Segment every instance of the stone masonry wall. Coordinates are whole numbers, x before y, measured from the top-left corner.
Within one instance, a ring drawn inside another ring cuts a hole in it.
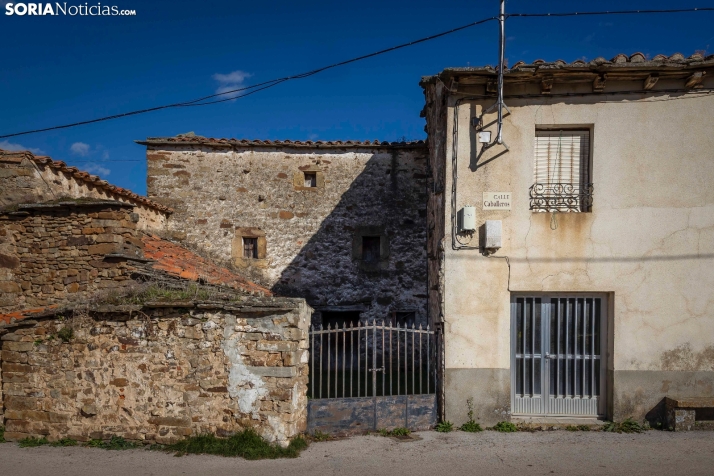
[[[190,435],[209,433],[225,436],[251,426],[266,439],[283,445],[306,428],[307,406],[307,333],[310,311],[303,300],[279,298],[248,299],[228,306],[210,304],[184,305],[180,307],[145,307],[139,312],[106,307],[88,317],[54,318],[40,321],[36,325],[11,329],[0,340],[3,381],[5,437],[10,440],[45,435],[51,440],[68,437],[83,441],[93,438],[107,439],[114,435],[143,442],[169,443]],[[57,335],[65,327],[73,328],[73,337],[66,343]]]
[[[136,225],[133,215],[133,206],[124,203],[100,201],[96,202],[65,202],[23,206],[14,211],[0,214],[0,312],[24,308],[40,307],[65,302],[79,302],[95,291],[122,287],[129,284],[131,268],[126,259],[119,256],[140,257],[143,244],[137,236]]]
[[[214,147],[207,145],[150,145],[147,149],[149,198],[175,209],[168,228],[188,246],[204,251],[213,259],[232,266],[241,273],[283,295],[304,297],[316,310],[355,309],[360,311],[362,319],[384,318],[394,311],[415,311],[419,321],[426,323],[426,147],[422,144],[366,148]],[[364,267],[354,243],[361,235],[381,235],[385,253],[377,267]],[[242,236],[257,237],[258,259],[243,259]],[[304,172],[316,174],[316,187],[304,187]]]
[[[129,198],[124,190],[101,181],[108,186],[101,186],[86,179],[91,176],[74,168],[56,165],[65,163],[46,160],[42,163],[36,163],[33,155],[28,152],[14,152],[0,151],[0,208],[25,203],[34,203],[57,200],[64,198],[110,200],[122,201],[134,206],[134,213],[138,215],[137,228],[156,231],[164,229],[168,213],[152,207],[142,201]],[[115,193],[120,190],[125,193]]]

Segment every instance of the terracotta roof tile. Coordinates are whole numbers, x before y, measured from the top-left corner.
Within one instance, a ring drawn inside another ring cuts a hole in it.
[[[36,156],[32,152],[26,151],[13,152],[0,149],[0,159],[18,162],[25,158],[31,160],[40,165],[55,169],[70,175],[79,180],[123,198],[132,203],[141,204],[164,213],[173,213],[172,209],[126,189],[119,187],[86,172],[80,170],[73,166],[68,166],[64,161],[54,161],[50,157],[42,156]]]
[[[669,56],[659,54],[649,59],[641,52],[636,52],[630,55],[620,53],[609,60],[601,56],[595,58],[587,62],[579,59],[569,63],[559,60],[549,62],[539,58],[529,63],[520,60],[505,70],[505,74],[543,70],[553,70],[558,69],[566,71],[577,68],[576,74],[580,74],[585,67],[598,72],[606,72],[610,70],[620,70],[624,68],[632,68],[640,71],[650,69],[657,71],[666,70],[680,70],[706,68],[714,68],[714,54],[705,56],[699,53],[686,57],[680,53],[675,53]],[[447,75],[469,73],[484,75],[495,75],[497,71],[496,67],[489,65],[476,67],[459,67],[447,68],[442,72]],[[422,84],[436,79],[435,75],[422,78]]]
[[[9,312],[10,313],[0,314],[0,326],[14,323],[26,319],[42,316],[59,309],[59,306],[55,305],[50,306]]]
[[[155,261],[152,265],[153,269],[166,273],[172,276],[194,281],[201,280],[214,285],[227,286],[245,292],[256,293],[266,296],[272,296],[271,291],[223,267],[214,264],[191,251],[175,243],[162,239],[154,234],[143,234],[142,239],[144,246],[144,257]]]

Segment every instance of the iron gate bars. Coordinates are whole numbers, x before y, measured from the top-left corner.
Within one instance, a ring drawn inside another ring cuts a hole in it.
[[[435,391],[434,374],[435,367],[432,358],[434,347],[434,331],[427,326],[410,326],[374,321],[364,323],[336,325],[329,324],[326,329],[310,328],[310,379],[308,387],[309,396],[314,399],[429,394]]]

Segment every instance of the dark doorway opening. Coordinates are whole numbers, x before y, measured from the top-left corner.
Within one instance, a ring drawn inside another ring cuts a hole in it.
[[[337,327],[342,328],[349,325],[356,326],[360,319],[360,311],[322,311],[321,314],[322,328],[327,329],[329,324],[333,329]]]

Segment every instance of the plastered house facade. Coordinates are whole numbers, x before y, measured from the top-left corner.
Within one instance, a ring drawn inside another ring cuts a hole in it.
[[[658,56],[650,60],[639,54],[584,62],[518,63],[506,71],[502,145],[497,143],[498,119],[494,109],[496,72],[494,68],[453,68],[423,80],[430,158],[428,228],[430,313],[444,328],[443,371],[444,418],[460,424],[467,418],[467,399],[473,398],[477,420],[488,425],[507,418],[576,416],[622,420],[628,417],[657,421],[665,396],[702,397],[714,393],[714,178],[714,139],[710,131],[714,113],[714,57]]]

